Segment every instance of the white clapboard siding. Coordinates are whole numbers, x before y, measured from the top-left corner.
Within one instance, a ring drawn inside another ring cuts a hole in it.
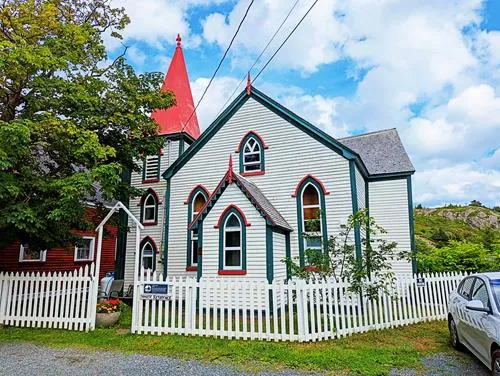
[[[362,209],[366,208],[365,186],[365,180],[356,165],[355,171],[356,189],[357,193],[358,205],[358,209]]]
[[[286,265],[283,261],[286,256],[286,240],[285,235],[280,233],[274,232],[273,235],[273,248],[274,270],[274,280],[279,281],[284,281],[286,278]]]
[[[266,225],[265,220],[251,203],[236,185],[232,184],[227,188],[211,210],[203,222],[203,255],[202,268],[204,277],[214,277],[218,275],[219,265],[219,228],[215,228],[223,211],[231,204],[235,204],[241,209],[250,225],[246,227],[246,252],[247,272],[246,277],[266,279]]]
[[[405,178],[402,179],[398,179],[379,181],[369,183],[369,207],[370,215],[375,218],[376,223],[387,231],[387,234],[380,235],[388,240],[398,242],[397,251],[411,251],[408,207],[407,182]],[[393,260],[393,268],[396,273],[412,273],[411,264],[406,261]]]
[[[185,272],[186,262],[186,235],[187,207],[184,203],[190,191],[198,184],[203,184],[209,191],[213,191],[227,170],[229,155],[233,157],[235,172],[239,172],[239,154],[235,152],[241,140],[249,130],[255,130],[269,147],[265,151],[265,175],[247,177],[256,184],[292,227],[297,229],[297,217],[296,198],[292,196],[298,183],[304,176],[311,174],[322,181],[326,189],[330,194],[326,196],[326,212],[328,220],[328,231],[331,235],[339,230],[339,224],[344,223],[352,212],[349,165],[347,160],[306,134],[254,100],[249,99],[204,147],[189,160],[177,174],[172,177],[170,202],[171,206],[169,222],[168,276],[194,275]],[[298,245],[297,230],[291,233],[291,256],[298,256]]]
[[[164,232],[163,221],[165,210],[164,202],[166,187],[166,182],[161,175],[178,157],[179,149],[179,141],[167,140],[163,150],[163,154],[161,157],[160,169],[160,177],[158,182],[142,183],[142,171],[131,173],[131,186],[145,190],[150,188],[155,191],[160,199],[158,207],[158,225],[146,226],[141,232],[141,240],[148,236],[156,243],[158,253],[156,259],[157,269],[162,269],[161,256],[163,253],[163,238]],[[135,235],[136,227],[129,217],[129,223],[130,231],[127,235],[127,241],[125,265],[124,279],[125,287],[133,283],[133,279],[135,256]],[[140,218],[140,206],[141,196],[130,200],[129,209],[136,218]],[[185,143],[185,147],[189,146]]]
[[[357,333],[396,327],[424,321],[446,319],[448,298],[451,292],[456,289],[464,275],[459,273],[442,273],[422,275],[399,274],[390,294],[382,292],[374,299],[348,291],[348,282],[331,279],[308,283],[304,281],[276,281],[270,284],[266,280],[250,279],[240,279],[204,278],[198,281],[194,278],[178,277],[163,278],[161,274],[146,271],[135,286],[133,324],[133,332],[155,334],[174,333],[188,335],[210,336],[223,338],[272,340],[277,341],[317,341],[348,336]],[[168,285],[168,294],[144,295],[144,284]],[[417,277],[424,278],[424,286],[417,285]]]
[[[0,273],[0,324],[24,327],[37,327],[76,330],[88,330],[94,328],[95,316],[95,307],[92,303],[92,294],[97,292],[96,285],[97,281],[94,276],[94,263],[90,267],[87,265],[83,268],[69,272],[35,273]]]

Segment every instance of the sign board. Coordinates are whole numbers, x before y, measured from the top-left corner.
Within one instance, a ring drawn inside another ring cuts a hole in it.
[[[418,287],[425,287],[426,283],[425,278],[421,277],[417,278],[416,282]]]
[[[145,284],[144,287],[144,293],[147,294],[168,294],[168,285],[166,284]]]
[[[141,299],[146,300],[170,300],[171,298],[169,294],[168,296],[168,285],[164,284],[145,284],[144,287],[144,292],[145,293],[141,294]]]

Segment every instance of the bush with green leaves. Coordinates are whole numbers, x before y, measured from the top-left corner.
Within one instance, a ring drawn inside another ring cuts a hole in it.
[[[366,210],[361,210],[349,217],[346,225],[339,234],[330,236],[327,244],[322,244],[324,251],[309,249],[305,249],[305,262],[301,263],[300,258],[288,258],[284,260],[292,277],[309,281],[317,281],[332,278],[339,280],[346,280],[349,284],[349,291],[360,294],[362,292],[371,299],[378,297],[380,291],[392,293],[395,280],[395,276],[392,267],[392,260],[400,258],[408,258],[411,252],[396,252],[397,243],[387,240],[384,235],[388,233],[375,222],[374,218],[369,216]],[[361,257],[356,257],[356,248],[354,244],[354,236],[355,228],[359,228],[361,235]],[[304,237],[311,236],[317,238],[317,234],[303,234]]]
[[[500,249],[493,250],[489,250],[479,243],[473,243],[466,241],[450,241],[449,245],[439,248],[427,249],[426,252],[417,252],[417,263],[419,272],[454,272],[458,271],[471,272],[477,272],[496,271],[500,270]]]

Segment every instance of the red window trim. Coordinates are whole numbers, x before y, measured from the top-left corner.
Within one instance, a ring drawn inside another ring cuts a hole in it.
[[[324,185],[321,180],[317,178],[310,174],[308,174],[302,178],[297,185],[294,192],[291,196],[292,197],[296,197],[300,188],[306,179],[310,178],[315,181],[319,184],[325,196],[330,194],[331,193],[327,191]]]
[[[197,270],[197,266],[190,266],[192,267],[187,267],[184,269],[188,272],[198,271]]]
[[[206,187],[205,188],[202,184],[198,184],[192,189],[187,198],[184,202],[184,204],[190,204],[188,203],[192,200],[194,192],[200,188],[203,190],[207,197],[207,201],[211,195]]]
[[[159,254],[159,250],[154,239],[149,236],[146,236],[141,240],[140,245],[140,251],[142,251],[142,248],[145,242],[146,243],[148,240],[153,246],[156,254]],[[144,225],[146,225],[145,223]]]
[[[144,227],[145,226],[153,226],[158,225],[158,222],[156,221],[154,222],[144,222],[142,223]]]
[[[142,183],[156,183],[160,181],[160,179],[150,179],[146,180],[143,180]]]
[[[246,176],[251,176],[264,175],[265,173],[265,171],[254,171],[250,172],[245,172],[240,174],[240,175],[245,177]]]
[[[243,219],[244,225],[247,227],[251,226],[251,223],[248,222],[242,210],[237,206],[233,204],[232,204],[227,207],[224,210],[221,214],[216,225],[215,224],[214,228],[220,228],[222,220],[225,214],[232,208],[239,212],[239,213]]]
[[[242,147],[243,141],[247,139],[247,137],[251,134],[258,138],[263,146],[264,149],[268,149],[268,145],[265,143],[263,139],[256,131],[251,130],[247,132],[240,141],[240,142],[236,151],[236,153],[240,153]]]
[[[140,203],[139,201],[139,206],[143,205],[144,202],[146,198],[149,194],[150,193],[152,193],[155,197],[157,204],[158,205],[162,204],[158,195],[156,191],[152,188],[148,188],[146,192],[141,198]]]
[[[247,271],[245,270],[218,270],[218,275],[246,275],[247,273]]]

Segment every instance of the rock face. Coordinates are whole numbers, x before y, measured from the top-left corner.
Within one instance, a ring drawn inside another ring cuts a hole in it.
[[[441,216],[451,220],[461,220],[475,228],[482,229],[489,227],[496,229],[500,229],[500,215],[487,208],[468,206],[469,207],[451,208],[425,209],[421,209],[421,214],[426,215],[432,214]]]

